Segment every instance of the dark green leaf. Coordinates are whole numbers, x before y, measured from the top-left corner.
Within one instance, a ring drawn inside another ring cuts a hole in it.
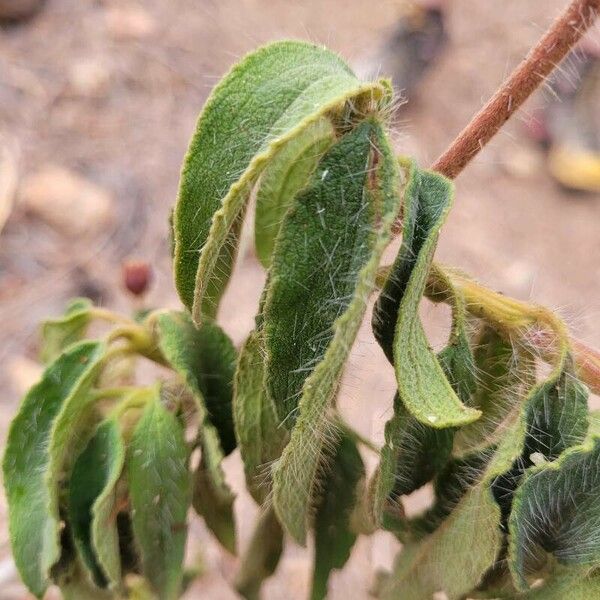
[[[290,440],[273,471],[274,507],[284,527],[299,543],[304,543],[318,483],[318,475],[325,448],[335,434],[335,426],[330,416],[344,366],[364,315],[368,298],[374,290],[376,273],[382,254],[391,238],[391,230],[399,209],[398,166],[383,132],[377,122],[368,119],[334,145],[321,161],[310,184],[297,198],[294,208],[288,212],[273,255],[268,295],[264,310],[264,326],[267,355],[267,385],[280,416],[289,428],[296,420]]]
[[[341,569],[347,561],[357,536],[351,529],[351,516],[356,504],[356,495],[358,483],[364,476],[365,472],[363,462],[354,441],[343,434],[338,442],[330,463],[323,476],[321,496],[316,507],[314,528],[315,532],[315,548],[314,567],[312,583],[311,600],[321,600],[327,597],[327,586],[330,573],[333,569]]]
[[[109,584],[116,587],[121,583],[121,568],[115,506],[116,486],[122,471],[125,457],[125,450],[118,421],[111,417],[101,423],[85,449],[79,456],[74,465],[69,484],[68,517],[75,543],[84,564],[91,573],[96,584],[101,587]]]
[[[278,565],[283,549],[284,537],[282,528],[277,519],[272,507],[263,507],[256,523],[255,528],[248,546],[245,552],[238,572],[235,579],[235,588],[245,600],[260,600],[260,589],[264,581],[274,573]]]
[[[228,455],[236,446],[232,409],[233,382],[235,369],[236,351],[230,339],[220,327],[213,323],[205,323],[197,329],[186,312],[164,311],[156,314],[156,321],[159,347],[166,360],[181,377],[193,394],[200,414],[200,422],[207,418],[217,429],[224,454]]]

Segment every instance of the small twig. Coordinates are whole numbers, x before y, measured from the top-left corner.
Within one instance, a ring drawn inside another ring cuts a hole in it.
[[[525,58],[496,92],[432,166],[431,169],[441,173],[453,180],[490,140],[546,78],[576,44],[593,23],[600,10],[600,0],[573,0],[566,10],[557,19]]]

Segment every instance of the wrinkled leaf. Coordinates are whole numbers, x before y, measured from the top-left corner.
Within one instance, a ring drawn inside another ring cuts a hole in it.
[[[201,430],[200,442],[202,453],[200,463],[194,475],[193,497],[192,502],[196,511],[203,516],[207,526],[215,535],[221,544],[232,554],[236,554],[235,523],[233,509],[235,496],[227,484],[222,467],[223,454],[216,429],[209,424],[205,424]]]
[[[418,170],[413,164],[408,164],[409,181],[404,198],[403,240],[400,251],[373,312],[373,326],[375,335],[386,355],[394,364],[400,397],[409,412],[421,422],[437,428],[443,428],[464,425],[478,419],[480,412],[464,405],[454,391],[439,362],[429,345],[419,317],[418,310],[435,250],[440,229],[445,221],[453,200],[453,184],[441,175],[431,172]]]
[[[591,436],[585,444],[566,451],[556,460],[530,469],[515,494],[509,522],[510,540],[510,567],[516,582],[523,589],[527,589],[527,560],[540,548],[556,557],[559,562],[565,565],[593,567],[600,565],[600,454],[600,436]]]
[[[213,323],[205,323],[197,329],[185,312],[163,311],[156,314],[157,333],[160,350],[169,364],[183,379],[185,383],[194,395],[201,423],[207,418],[217,428],[223,451],[227,456],[236,446],[232,409],[232,395],[236,356],[236,351],[230,339],[220,327]]]
[[[247,487],[254,499],[260,504],[264,502],[271,490],[270,465],[281,453],[287,438],[287,431],[279,423],[271,400],[266,393],[264,383],[264,358],[259,334],[252,332],[240,351],[235,378],[233,407],[237,439],[244,466]]]
[[[76,298],[70,301],[63,316],[55,319],[49,319],[43,322],[41,328],[41,348],[40,355],[43,363],[48,364],[54,360],[68,347],[82,338],[92,317],[90,311],[92,304],[87,298]]]
[[[327,468],[319,501],[316,508],[314,528],[315,532],[315,553],[311,596],[311,600],[321,600],[327,597],[327,586],[330,572],[335,569],[341,569],[346,563],[356,539],[356,533],[351,530],[351,516],[356,504],[356,495],[358,483],[364,476],[364,465],[355,443],[350,437],[342,435],[337,444],[336,449]]]
[[[236,251],[238,232],[248,196],[261,171],[280,148],[323,115],[341,113],[348,100],[356,106],[389,96],[389,85],[359,82],[349,68],[338,56],[322,47],[303,42],[285,41],[272,44],[251,53],[233,68],[213,91],[202,112],[184,164],[174,219],[175,256],[174,261],[176,286],[183,302],[193,313],[195,322],[199,323],[203,315],[214,316],[221,296],[230,274]]]
[[[255,232],[255,242],[257,255],[262,264],[268,268],[270,264],[271,255],[280,226],[287,211],[292,205],[295,196],[304,187],[322,155],[334,141],[335,133],[332,122],[327,118],[320,118],[276,152],[261,176],[256,197]]]
[[[177,418],[161,404],[159,391],[156,387],[153,398],[146,406],[131,438],[126,461],[129,486],[133,532],[141,559],[144,574],[160,598],[166,600],[178,598],[182,584],[184,551],[187,532],[186,516],[191,499],[191,483],[188,468],[188,451],[185,441],[182,427]]]
[[[277,410],[288,426],[297,418],[290,440],[273,471],[274,507],[285,529],[300,543],[304,543],[324,449],[335,434],[330,414],[344,366],[366,309],[366,303],[375,286],[375,277],[381,256],[391,237],[391,230],[399,208],[398,182],[400,178],[398,167],[384,135],[376,122],[366,120],[332,147],[319,164],[311,183],[297,198],[295,206],[287,215],[273,255],[270,286],[264,312],[265,341],[267,352],[267,382]]]
[[[113,417],[102,422],[74,464],[69,484],[68,519],[71,526],[75,543],[83,563],[92,574],[94,581],[99,587],[120,585],[121,575],[120,552],[115,510],[116,486],[124,465],[125,450],[118,421]]]
[[[51,462],[57,465],[58,454],[63,455],[70,445],[56,453],[50,443],[54,425],[66,407],[75,408],[86,403],[86,393],[104,354],[104,344],[97,342],[81,342],[72,346],[47,367],[40,381],[25,396],[18,414],[11,424],[3,464],[4,482],[8,501],[10,534],[14,560],[23,580],[32,593],[39,597],[43,595],[48,582],[48,572],[60,557],[59,520],[57,491],[53,486],[47,485],[48,472],[52,470]]]
[[[274,573],[278,565],[283,549],[284,538],[282,529],[277,519],[272,507],[263,507],[256,523],[251,539],[242,559],[240,567],[235,579],[235,588],[245,600],[258,600],[260,596],[260,590],[264,581]]]

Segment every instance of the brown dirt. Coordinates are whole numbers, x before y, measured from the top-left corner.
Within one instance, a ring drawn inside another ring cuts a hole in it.
[[[126,310],[132,305],[119,286],[119,264],[131,255],[153,262],[156,280],[148,299],[149,305],[178,305],[171,281],[166,221],[176,193],[179,168],[198,113],[211,86],[233,61],[258,44],[288,36],[322,42],[358,62],[393,24],[400,2],[344,0],[150,0],[137,4],[105,0],[49,0],[43,12],[27,25],[0,29],[0,131],[20,147],[22,179],[48,162],[69,168],[113,194],[119,223],[91,237],[67,237],[27,212],[17,202],[0,236],[0,390],[0,442],[18,403],[20,380],[29,378],[36,349],[36,323],[45,315],[59,312],[69,296],[92,292],[108,307]],[[497,290],[557,308],[581,338],[600,345],[600,238],[600,197],[566,195],[549,180],[540,155],[524,137],[517,117],[457,180],[457,203],[439,244],[438,259],[467,270]],[[417,103],[401,116],[396,135],[398,151],[413,154],[424,164],[430,164],[533,43],[565,1],[527,2],[511,0],[501,3],[456,0],[451,5],[449,26],[452,44],[421,87]],[[342,390],[342,405],[350,420],[365,434],[380,442],[393,395],[393,377],[365,326],[357,344]],[[239,343],[250,329],[263,276],[247,243],[222,313],[224,326]],[[365,538],[344,572],[333,577],[331,598],[365,598],[375,568],[390,563],[396,545],[383,533],[373,542]],[[201,523],[192,527],[193,544],[204,549],[209,572],[187,597],[236,598],[225,584],[235,570],[235,559],[224,556],[210,543]],[[306,553],[291,546],[276,577],[266,585],[266,599],[304,598],[309,573]],[[448,319],[444,309],[425,307],[424,312],[434,343],[442,342]],[[252,503],[242,494],[238,509],[242,547],[251,531]],[[0,555],[7,556],[5,509],[0,502]],[[235,487],[240,490],[241,470],[235,456],[228,465]],[[124,19],[117,11],[125,7],[142,7],[144,12]],[[520,113],[521,118],[545,101],[540,93]],[[10,596],[0,588],[0,600],[26,597],[21,591]]]

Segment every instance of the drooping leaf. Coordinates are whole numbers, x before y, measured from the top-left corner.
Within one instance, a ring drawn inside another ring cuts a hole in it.
[[[192,503],[196,511],[203,516],[207,526],[215,535],[221,544],[232,554],[236,553],[235,523],[233,509],[235,496],[226,482],[222,466],[223,454],[216,429],[208,423],[201,428],[200,443],[202,453],[200,463],[194,475],[193,494]]]
[[[373,312],[373,325],[375,336],[390,361],[394,363],[400,398],[409,412],[420,421],[433,427],[442,428],[464,425],[478,419],[480,412],[464,405],[454,391],[439,362],[429,345],[418,313],[418,309],[425,287],[440,229],[445,221],[453,200],[453,184],[438,173],[418,170],[410,160],[406,165],[408,172],[408,184],[404,195],[403,236],[401,248]]]
[[[92,305],[90,301],[86,298],[76,298],[70,301],[63,316],[53,319],[49,319],[43,322],[41,328],[41,346],[40,355],[43,363],[48,364],[57,358],[67,347],[76,342],[81,340],[91,319],[90,309]]]
[[[385,426],[385,443],[381,451],[380,463],[369,487],[369,502],[374,523],[379,524],[383,522],[386,511],[396,514],[400,496],[411,493],[432,479],[435,474],[441,470],[448,459],[452,445],[453,431],[449,429],[441,430],[430,427],[420,422],[409,414],[396,395],[394,402],[394,414]]]
[[[503,338],[490,328],[485,328],[477,342],[474,371],[478,378],[478,386],[472,398],[472,405],[481,411],[482,415],[480,419],[459,429],[454,437],[453,454],[459,458],[469,454],[479,452],[498,443],[503,436],[507,418],[516,404],[522,403],[533,383],[533,358],[524,351]]]
[[[186,312],[162,311],[156,314],[157,336],[160,349],[168,363],[182,378],[194,396],[201,424],[206,418],[217,428],[223,452],[227,455],[232,452],[236,445],[232,411],[232,395],[236,356],[236,351],[230,339],[220,327],[213,323],[205,323],[197,329]]]
[[[527,589],[527,560],[540,549],[555,556],[559,563],[571,566],[600,567],[600,454],[600,436],[593,435],[582,445],[563,452],[558,459],[530,469],[515,494],[509,521],[510,541],[510,551],[509,564],[516,582],[521,589]]]
[[[213,91],[202,112],[184,164],[174,219],[175,256],[174,261],[176,286],[183,302],[193,313],[195,322],[199,323],[203,315],[214,316],[221,296],[230,274],[236,250],[238,233],[249,192],[263,169],[279,149],[324,115],[341,113],[349,100],[359,110],[367,108],[369,103],[389,97],[389,86],[384,83],[361,83],[337,55],[321,47],[302,42],[286,41],[274,43],[251,53],[233,68]]]
[[[315,532],[315,552],[311,596],[311,600],[321,600],[326,598],[329,575],[332,570],[344,568],[356,539],[356,534],[351,527],[351,515],[356,503],[357,485],[364,476],[364,465],[355,443],[349,436],[341,435],[323,480],[321,495],[316,508],[314,528]]]
[[[322,159],[309,185],[297,198],[294,208],[288,212],[273,255],[268,295],[264,310],[265,343],[267,351],[267,385],[280,417],[289,427],[296,420],[290,440],[273,471],[274,507],[285,529],[300,543],[304,543],[324,450],[335,429],[330,414],[344,366],[366,309],[367,299],[374,289],[377,268],[383,252],[390,240],[392,227],[399,208],[398,182],[400,178],[397,163],[378,122],[367,120],[341,139]]]
[[[182,582],[184,550],[187,532],[186,516],[191,500],[191,483],[188,468],[188,451],[181,425],[177,418],[161,404],[159,389],[155,388],[153,398],[146,406],[130,440],[126,461],[134,538],[141,558],[143,573],[161,599],[168,600],[178,598]]]
[[[240,567],[235,579],[235,588],[245,600],[259,600],[261,587],[264,581],[274,573],[278,565],[283,549],[284,537],[282,529],[271,506],[265,506],[261,510],[248,546],[243,556]]]
[[[56,462],[50,442],[56,420],[64,409],[86,403],[86,393],[104,354],[104,344],[99,342],[81,342],[72,346],[47,367],[39,383],[32,388],[24,398],[19,412],[11,424],[3,463],[4,483],[8,500],[10,536],[15,563],[24,582],[34,595],[41,597],[47,587],[49,570],[60,558],[59,520],[57,490],[47,485],[47,477],[52,469],[50,461]]]
[[[239,447],[244,466],[247,487],[254,499],[260,504],[264,502],[271,490],[270,465],[280,455],[288,436],[286,429],[279,424],[272,401],[266,393],[264,382],[264,358],[258,333],[253,330],[240,351],[235,378],[233,407],[236,432]]]
[[[69,484],[68,520],[71,526],[74,540],[83,563],[90,572],[96,585],[103,587],[108,584],[112,587],[119,586],[121,579],[121,567],[115,505],[116,495],[116,486],[124,465],[125,450],[118,421],[114,418],[109,418],[101,423],[85,449],[79,456],[74,464]]]
[[[262,174],[256,196],[255,233],[255,242],[257,255],[262,264],[268,268],[276,238],[281,224],[297,193],[304,187],[322,155],[333,142],[336,136],[332,122],[324,116],[312,124],[276,152]]]

